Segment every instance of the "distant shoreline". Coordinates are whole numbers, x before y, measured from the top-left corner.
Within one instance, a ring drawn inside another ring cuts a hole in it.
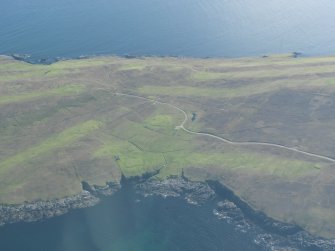
[[[229,59],[252,58],[265,58],[277,56],[285,56],[295,58],[300,58],[302,57],[307,58],[320,57],[323,55],[309,55],[299,52],[286,52],[288,53],[274,54],[263,54],[256,56],[249,56],[227,57],[198,57],[178,55],[137,55],[125,54],[121,55],[115,54],[103,54],[87,55],[83,55],[72,57],[58,57],[42,58],[32,59],[30,54],[16,54],[18,53],[0,55],[1,56],[9,57],[19,61],[22,61],[27,63],[34,64],[49,65],[60,61],[77,60],[94,58],[101,57],[116,57],[128,59],[132,59],[155,58],[169,58],[204,59]]]

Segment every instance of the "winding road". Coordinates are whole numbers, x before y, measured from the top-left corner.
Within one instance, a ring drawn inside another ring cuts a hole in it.
[[[325,156],[300,150],[295,148],[288,147],[283,145],[270,143],[260,142],[238,142],[229,140],[222,137],[217,136],[213,134],[192,131],[186,128],[185,127],[185,123],[186,124],[188,120],[188,116],[186,112],[182,109],[174,105],[169,103],[163,102],[148,98],[136,95],[116,92],[112,94],[119,96],[131,97],[134,98],[141,99],[152,102],[158,104],[166,105],[178,110],[179,111],[184,114],[184,119],[182,123],[178,126],[176,126],[176,129],[181,129],[188,133],[195,135],[207,136],[224,142],[225,143],[238,146],[266,146],[278,148],[287,150],[302,154],[306,156],[313,157],[323,160],[335,163],[335,159]]]

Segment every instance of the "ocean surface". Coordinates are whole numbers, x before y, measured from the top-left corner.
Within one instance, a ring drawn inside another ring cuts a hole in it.
[[[41,59],[66,58],[107,54],[112,55],[147,55],[170,56],[212,57],[230,57],[253,56],[292,52],[301,52],[306,55],[314,55],[335,54],[335,1],[331,0],[196,0],[46,0],[0,0],[0,54],[28,54],[31,61],[37,62]],[[144,197],[135,193],[134,187],[124,187],[112,197],[103,199],[101,203],[95,207],[73,211],[63,216],[36,223],[22,223],[0,227],[0,250],[7,251],[133,251],[162,251],[166,250],[199,251],[205,250],[248,251],[271,250],[272,243],[285,243],[282,239],[278,241],[259,226],[252,223],[241,226],[233,220],[222,219],[213,213],[218,201],[212,201],[200,206],[190,204],[181,198]],[[311,248],[307,250],[321,250]]]
[[[163,55],[206,57],[234,57],[292,52],[301,52],[307,55],[335,54],[335,1],[330,0],[211,0],[58,0],[0,0],[0,54],[29,54],[34,59],[62,57],[77,57],[83,55],[112,54],[123,55]]]

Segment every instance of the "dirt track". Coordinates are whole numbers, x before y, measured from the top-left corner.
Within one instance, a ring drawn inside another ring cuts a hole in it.
[[[195,132],[188,129],[184,126],[188,120],[188,117],[186,112],[182,109],[172,104],[155,100],[148,98],[131,94],[121,93],[116,92],[115,95],[136,98],[141,99],[160,104],[166,105],[178,110],[179,111],[184,114],[184,119],[182,123],[180,125],[176,126],[176,129],[181,129],[191,134],[211,137],[229,144],[241,146],[269,146],[296,152],[310,157],[313,157],[331,162],[335,162],[335,159],[325,156],[300,150],[295,148],[287,147],[282,145],[270,143],[262,142],[237,142],[226,139],[209,133]]]

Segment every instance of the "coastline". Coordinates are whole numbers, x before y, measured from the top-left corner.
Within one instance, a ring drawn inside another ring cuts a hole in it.
[[[260,244],[271,246],[280,243],[288,243],[299,250],[315,250],[334,251],[335,240],[328,240],[311,234],[296,225],[281,222],[273,219],[267,216],[262,212],[254,209],[241,199],[231,190],[223,184],[214,180],[209,180],[205,182],[197,182],[188,180],[186,177],[170,177],[164,180],[152,179],[152,174],[147,174],[143,176],[133,177],[128,179],[123,176],[120,185],[113,183],[109,183],[104,187],[89,186],[89,183],[83,183],[84,190],[80,194],[62,199],[47,201],[39,201],[21,204],[22,205],[0,205],[0,227],[4,226],[8,224],[19,223],[40,222],[55,217],[63,215],[73,210],[96,206],[101,200],[106,199],[124,187],[131,185],[135,188],[137,193],[144,197],[159,196],[163,198],[183,198],[185,202],[197,206],[201,206],[218,200],[217,207],[213,210],[213,214],[217,216],[219,220],[224,220],[239,227],[239,231],[249,231],[251,226],[255,226],[268,234],[266,236],[260,235],[259,240]]]
[[[45,220],[51,218],[65,214],[74,209],[90,207],[98,204],[100,200],[87,191],[84,191],[79,194],[74,196],[67,197],[63,199],[60,199],[45,201],[28,202],[23,204],[15,205],[0,205],[0,227],[9,224],[27,222],[33,222]]]
[[[172,177],[162,181],[156,180],[151,180],[135,186],[145,197],[150,196],[160,196],[164,198],[171,197],[181,197],[188,203],[198,206],[214,201],[218,201],[217,206],[213,211],[213,214],[218,216],[218,220],[222,219],[237,226],[238,231],[245,232],[251,230],[255,231],[255,226],[268,234],[260,235],[260,239],[254,242],[264,243],[265,250],[308,250],[334,251],[335,244],[335,240],[330,240],[317,236],[313,235],[296,225],[279,221],[268,216],[261,211],[254,209],[239,197],[229,188],[220,182],[213,180],[208,180],[204,182],[189,181],[185,176],[181,177]]]
[[[325,55],[322,54],[318,55],[309,55],[299,52],[287,52],[289,53],[273,54],[267,54],[250,56],[228,57],[195,57],[189,56],[167,55],[150,55],[152,54],[145,55],[141,55],[121,54],[123,55],[115,54],[103,54],[81,55],[74,57],[62,57],[40,58],[32,59],[30,54],[4,54],[0,56],[8,57],[18,61],[20,61],[31,64],[51,65],[51,64],[63,61],[73,60],[90,59],[100,57],[115,57],[127,59],[132,59],[155,58],[164,58],[197,59],[230,59],[253,58],[266,58],[276,56],[285,56],[293,58],[307,58],[320,57],[324,57]],[[331,56],[333,55],[326,55]]]

